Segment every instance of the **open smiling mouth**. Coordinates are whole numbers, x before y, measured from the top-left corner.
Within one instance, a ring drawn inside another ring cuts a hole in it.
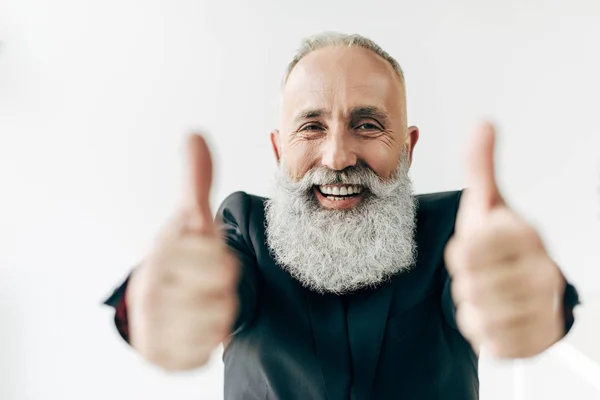
[[[314,188],[322,195],[326,198],[333,201],[338,201],[350,199],[359,197],[364,190],[363,186],[359,185],[321,185]]]

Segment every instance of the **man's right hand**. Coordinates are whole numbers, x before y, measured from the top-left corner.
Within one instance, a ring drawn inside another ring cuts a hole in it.
[[[145,359],[167,370],[186,370],[205,365],[215,347],[229,336],[237,311],[237,296],[238,266],[234,258],[229,252],[213,220],[209,204],[209,195],[212,178],[212,164],[208,147],[201,136],[192,134],[188,141],[189,158],[188,165],[189,181],[183,207],[166,226],[146,261],[132,274],[127,289],[127,300],[130,341]]]

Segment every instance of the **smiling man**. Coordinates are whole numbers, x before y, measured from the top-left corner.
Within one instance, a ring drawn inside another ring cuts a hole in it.
[[[482,126],[470,145],[468,190],[415,196],[408,173],[420,131],[407,125],[404,77],[397,62],[373,42],[361,36],[327,33],[306,39],[285,74],[280,127],[271,133],[272,146],[279,166],[269,200],[240,192],[230,195],[221,206],[214,223],[208,202],[213,169],[208,149],[200,136],[189,137],[189,184],[184,203],[160,236],[154,249],[105,303],[115,307],[118,332],[148,360],[168,370],[192,369],[204,365],[217,344],[224,343],[225,399],[340,399],[478,399],[477,352],[482,346],[501,359],[537,355],[562,338],[572,326],[577,294],[548,255],[538,233],[506,205],[496,185],[493,166],[494,132],[490,125]]]

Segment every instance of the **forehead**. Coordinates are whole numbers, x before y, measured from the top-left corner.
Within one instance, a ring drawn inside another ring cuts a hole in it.
[[[366,105],[384,108],[391,112],[397,109],[399,113],[403,109],[404,95],[404,88],[398,76],[392,66],[384,59],[370,50],[358,47],[329,47],[311,52],[300,61],[291,72],[283,89],[282,101],[284,117],[306,108],[323,108],[333,111],[343,111],[349,108]]]

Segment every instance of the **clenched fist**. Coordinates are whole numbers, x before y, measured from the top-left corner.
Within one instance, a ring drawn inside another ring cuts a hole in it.
[[[204,140],[199,135],[192,135],[188,142],[189,158],[188,167],[189,179],[184,205],[167,225],[147,259],[132,275],[127,291],[127,298],[130,336],[131,344],[149,361],[167,370],[185,370],[201,366],[206,363],[213,349],[229,335],[237,312],[236,288],[238,267],[233,256],[229,254],[213,220],[209,204],[209,195],[212,177],[212,164],[209,151]]]
[[[484,125],[474,139],[468,157],[469,187],[461,198],[456,224],[455,234],[446,247],[445,258],[447,267],[452,279],[452,296],[456,306],[456,320],[461,333],[477,348],[482,345],[494,356],[501,358],[521,358],[536,355],[551,346],[564,335],[564,324],[561,307],[565,281],[558,268],[548,255],[537,231],[507,206],[500,194],[495,180],[493,155],[495,134],[492,126]]]

